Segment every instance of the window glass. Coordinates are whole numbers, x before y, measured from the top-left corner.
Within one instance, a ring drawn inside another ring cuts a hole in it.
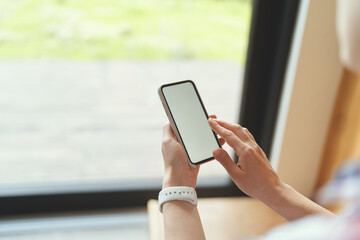
[[[251,0],[245,0],[97,0],[18,0],[0,2],[0,186],[26,184],[114,180],[159,179],[163,173],[163,165],[161,153],[161,143],[162,125],[168,120],[157,95],[157,89],[161,84],[191,78],[196,84],[209,114],[217,114],[219,118],[234,122],[238,119],[243,70],[246,54],[251,15]],[[217,162],[202,164],[200,174],[201,178],[224,178],[227,174]]]

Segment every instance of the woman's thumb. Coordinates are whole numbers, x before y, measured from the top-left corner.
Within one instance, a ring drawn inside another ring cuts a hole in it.
[[[213,151],[213,155],[216,160],[222,164],[222,165],[233,179],[234,179],[233,176],[234,178],[236,174],[238,169],[237,165],[235,164],[227,152],[222,148],[219,148]]]

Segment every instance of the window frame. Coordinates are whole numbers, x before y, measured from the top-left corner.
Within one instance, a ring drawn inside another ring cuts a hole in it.
[[[290,1],[286,0],[269,1],[263,0],[253,0],[253,9],[247,57],[243,82],[243,91],[240,108],[239,123],[250,130],[265,153],[269,156],[276,120],[286,67],[299,5],[299,0]],[[112,181],[58,184],[27,185],[8,187],[0,187],[0,213],[1,217],[20,215],[92,210],[100,210],[116,208],[146,206],[148,199],[156,199],[161,186],[161,178],[149,181],[132,181],[122,182]],[[218,197],[245,196],[229,178],[224,182],[218,182],[213,179],[203,179],[203,183],[198,183],[197,192],[199,197]]]

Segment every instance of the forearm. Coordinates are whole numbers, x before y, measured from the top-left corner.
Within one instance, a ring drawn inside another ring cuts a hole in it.
[[[200,240],[205,239],[205,236],[200,217],[196,206],[188,202],[184,201],[170,201],[163,204],[163,210],[164,228],[165,240],[187,240],[198,239]],[[181,174],[181,177],[177,175],[175,170],[171,168],[166,168],[163,181],[163,189],[170,187],[177,186],[187,186],[195,188],[196,184],[196,178],[191,177],[186,174]]]
[[[177,239],[186,240],[194,239],[198,240],[205,239],[205,236],[198,211],[197,212],[197,207],[187,202],[181,201],[172,201],[166,202],[163,206],[163,216],[164,220],[165,240],[173,240]]]
[[[330,216],[335,216],[334,214],[307,198],[288,185],[283,183],[281,183],[275,188],[273,197],[268,197],[264,199],[259,199],[271,208],[282,216],[289,221],[295,220],[312,214],[322,214]]]

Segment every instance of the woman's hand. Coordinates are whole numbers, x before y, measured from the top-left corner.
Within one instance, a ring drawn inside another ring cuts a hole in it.
[[[214,150],[213,155],[224,167],[227,171],[232,179],[239,188],[247,194],[256,198],[263,202],[288,220],[295,220],[311,214],[324,214],[330,216],[334,216],[332,213],[308,199],[291,187],[280,180],[278,176],[272,168],[265,154],[255,141],[255,139],[247,129],[240,126],[240,125],[214,119],[209,119],[209,123],[212,129],[228,143],[234,150],[238,156],[238,162],[236,165],[225,150],[221,148]]]
[[[240,125],[210,118],[209,123],[212,129],[228,143],[235,151],[238,157],[238,162],[236,165],[225,150],[221,148],[217,149],[213,152],[214,157],[223,165],[236,185],[244,192],[251,196],[259,199],[263,201],[267,199],[272,198],[277,194],[277,190],[282,184],[278,176],[272,168],[265,154],[255,141],[255,139],[247,129],[240,126]]]
[[[163,128],[162,149],[162,155],[163,155],[165,171],[163,181],[163,188],[174,186],[187,186],[195,188],[196,186],[197,177],[199,170],[199,165],[194,168],[189,165],[185,151],[182,145],[177,141],[169,123],[166,123]]]
[[[187,186],[195,188],[197,180],[197,176],[199,171],[199,164],[194,168],[190,167],[185,151],[182,145],[177,141],[169,123],[166,123],[163,128],[162,149],[162,153],[164,160],[165,172],[163,182],[163,188],[174,186]],[[220,138],[219,141],[222,146],[225,142],[224,139]],[[216,119],[216,115],[210,115],[211,118]]]

